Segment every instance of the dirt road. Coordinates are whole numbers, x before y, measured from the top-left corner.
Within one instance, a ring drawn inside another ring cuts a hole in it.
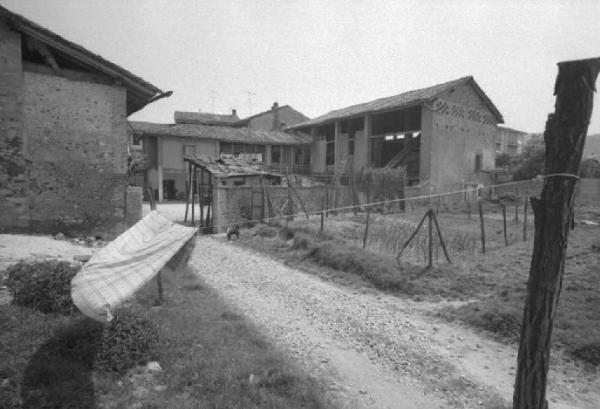
[[[322,378],[333,399],[345,408],[504,408],[511,400],[516,352],[513,348],[485,339],[466,328],[433,319],[422,312],[428,308],[440,308],[439,304],[430,306],[383,294],[358,282],[355,288],[340,285],[292,268],[260,254],[228,244],[221,236],[199,238],[191,264],[205,282],[220,291],[230,305],[259,326],[279,347],[283,348],[312,374]],[[600,401],[600,378],[586,376],[577,368],[560,360],[551,364],[558,369],[550,373],[550,408],[597,408]]]

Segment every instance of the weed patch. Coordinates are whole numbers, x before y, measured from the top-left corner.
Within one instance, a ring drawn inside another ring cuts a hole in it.
[[[10,267],[7,272],[8,276],[6,283],[13,298],[13,304],[36,309],[45,313],[53,313],[70,314],[74,308],[71,298],[71,280],[80,268],[64,261],[45,261],[32,263],[26,262],[20,262]]]

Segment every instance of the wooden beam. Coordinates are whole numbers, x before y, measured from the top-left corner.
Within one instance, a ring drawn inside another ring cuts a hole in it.
[[[43,43],[35,39],[30,37],[26,37],[26,42],[28,49],[36,51],[41,54],[46,62],[52,69],[55,75],[59,76],[63,76],[62,70],[58,65],[52,53],[48,47]]]

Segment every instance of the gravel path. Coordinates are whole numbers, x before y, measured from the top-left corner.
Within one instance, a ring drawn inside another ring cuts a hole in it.
[[[323,379],[330,394],[342,407],[355,408],[500,408],[511,400],[516,352],[511,348],[483,338],[463,327],[436,321],[422,314],[424,303],[415,303],[358,285],[354,288],[337,285],[310,274],[294,269],[261,254],[229,244],[220,236],[199,238],[191,264],[206,283],[219,290],[230,305],[256,324],[279,346],[284,349],[311,373]],[[553,408],[598,408],[600,384],[597,376],[587,379],[576,369],[561,363],[559,372],[551,374],[549,399]]]

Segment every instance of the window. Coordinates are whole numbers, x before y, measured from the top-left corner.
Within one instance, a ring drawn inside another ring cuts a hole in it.
[[[327,137],[326,140],[326,165],[334,165],[335,163],[335,140],[332,136],[331,138]]]
[[[183,152],[185,156],[195,156],[196,154],[196,149],[195,145],[184,145],[183,148],[184,152]]]
[[[277,163],[277,164],[281,163],[281,147],[279,146],[272,146],[271,151],[271,162],[273,163]]]
[[[295,158],[294,160],[294,164],[297,165],[302,165],[303,161],[303,149],[301,148],[295,148],[294,153]]]
[[[482,170],[482,164],[483,154],[481,153],[477,153],[475,156],[475,171],[479,171]]]
[[[133,135],[132,140],[132,146],[135,147],[142,147],[142,137],[139,135]]]

